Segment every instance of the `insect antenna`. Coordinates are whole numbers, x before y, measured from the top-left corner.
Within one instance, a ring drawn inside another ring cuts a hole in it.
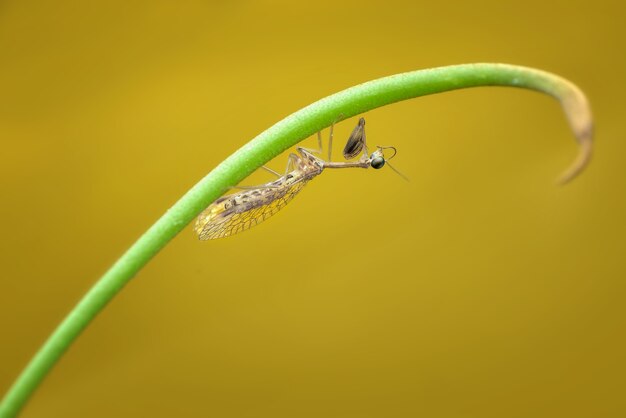
[[[397,154],[397,150],[395,147],[391,146],[378,146],[376,147],[382,151],[383,151],[386,149],[390,149],[394,152],[392,156],[388,158],[386,158],[386,162],[387,161],[393,158]]]
[[[410,181],[408,177],[392,166],[389,162],[389,160],[395,157],[397,153],[397,149],[395,147],[391,146],[378,146],[378,148],[382,151],[386,150],[384,149],[389,149],[393,150],[393,154],[388,158],[385,159],[386,165],[388,165],[392,170],[406,181]]]
[[[406,181],[409,182],[410,180],[410,179],[398,170],[395,168],[387,161],[387,163],[386,165],[390,167],[392,170]]]

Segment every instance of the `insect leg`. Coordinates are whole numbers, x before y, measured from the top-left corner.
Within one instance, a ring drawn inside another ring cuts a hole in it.
[[[337,120],[332,123],[330,127],[329,135],[328,152],[328,159],[327,161],[331,162],[332,151],[332,147],[334,132],[334,126],[337,121],[343,117],[343,113],[338,116]],[[309,152],[317,154],[322,154],[323,149],[322,140],[322,135],[321,131],[317,131],[317,135],[318,149],[300,148]],[[363,138],[363,145],[365,149],[365,159],[368,155],[367,147],[364,142],[365,138]]]
[[[319,153],[321,154],[323,148],[322,143],[322,136],[321,131],[318,131],[317,133],[317,137]]]
[[[273,174],[277,177],[280,178],[281,176],[279,173],[268,167],[264,165],[263,164],[262,168],[267,171]]]
[[[274,183],[280,183],[280,179],[285,175],[294,170],[294,164],[299,158],[297,155],[293,153],[289,155],[285,173],[283,176],[268,167],[263,166],[261,167],[269,171],[279,177],[279,180],[275,181]],[[281,187],[280,184],[274,184],[276,185],[268,184],[263,185],[245,186],[232,186],[228,188],[231,189],[252,190],[257,189],[273,189]]]
[[[322,135],[321,131],[318,131],[317,134],[318,149],[300,148],[309,152],[317,154],[322,154],[323,150],[322,142]],[[332,149],[333,136],[334,126],[335,122],[333,122],[330,127],[329,139],[328,150],[328,160],[326,161],[331,161]]]
[[[295,162],[300,158],[295,154],[291,153],[288,158],[287,167],[286,165],[285,175],[292,171],[293,171]]]
[[[333,136],[334,126],[334,122],[333,122],[330,127],[329,139],[328,150],[328,160],[330,163],[331,159],[332,148]]]
[[[328,154],[328,162],[331,162],[332,146],[333,141],[334,125],[336,123],[343,119],[344,115],[343,113],[340,113],[337,118],[333,122],[330,127],[329,137]]]
[[[298,149],[304,150],[310,153],[319,154],[321,154],[323,149],[322,144],[322,139],[321,132],[318,131],[317,134],[318,149],[314,149],[302,147],[298,147]]]

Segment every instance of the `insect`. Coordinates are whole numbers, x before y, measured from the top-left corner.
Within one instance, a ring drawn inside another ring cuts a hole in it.
[[[282,176],[269,168],[263,167],[277,176],[277,180],[256,186],[245,187],[243,191],[221,197],[214,202],[200,214],[196,221],[194,229],[200,240],[216,239],[231,236],[257,225],[275,214],[292,200],[310,180],[319,175],[325,168],[368,168],[381,169],[396,153],[396,148],[378,146],[376,151],[368,155],[364,126],[366,121],[361,118],[348,140],[343,152],[345,159],[351,159],[361,154],[358,161],[331,162],[331,153],[334,123],[330,128],[328,154],[328,161],[314,155],[322,153],[322,142],[321,131],[317,135],[319,150],[313,150],[297,147],[298,154],[290,154],[285,172]],[[387,148],[393,151],[391,157],[385,159],[384,152]]]

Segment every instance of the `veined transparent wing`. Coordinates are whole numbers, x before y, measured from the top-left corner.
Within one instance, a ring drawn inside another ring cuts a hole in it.
[[[303,180],[289,186],[276,188],[255,189],[225,196],[217,200],[201,213],[196,221],[194,229],[198,235],[200,240],[205,240],[221,238],[231,236],[257,225],[270,217],[287,205],[306,184],[307,180]]]

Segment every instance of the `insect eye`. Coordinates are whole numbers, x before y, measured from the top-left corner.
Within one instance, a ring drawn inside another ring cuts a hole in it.
[[[372,168],[377,169],[378,169],[382,168],[385,164],[385,159],[382,157],[377,157],[373,158],[370,164]]]

